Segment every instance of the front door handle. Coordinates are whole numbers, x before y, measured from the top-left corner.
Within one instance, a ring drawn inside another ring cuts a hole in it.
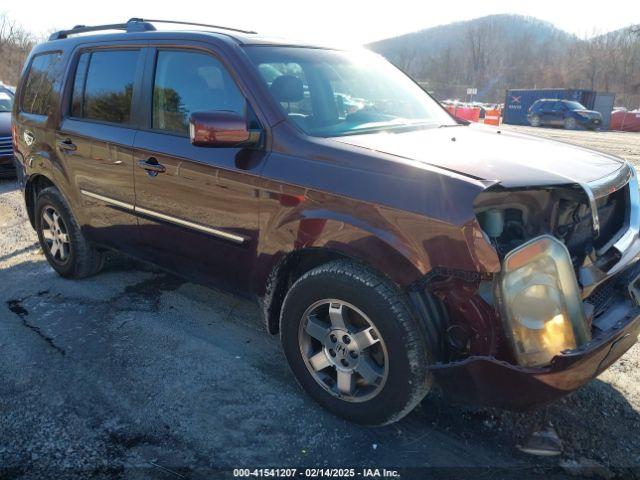
[[[150,176],[155,176],[159,173],[165,173],[166,171],[165,166],[159,163],[155,157],[151,157],[145,160],[140,160],[136,163],[139,167],[147,171]]]
[[[75,151],[77,150],[77,146],[69,139],[65,139],[57,142],[58,146],[61,150],[68,151]]]

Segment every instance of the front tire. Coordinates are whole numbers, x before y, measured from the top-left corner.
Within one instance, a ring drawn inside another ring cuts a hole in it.
[[[431,358],[423,335],[402,293],[396,285],[363,265],[345,260],[339,260],[322,265],[309,271],[296,281],[287,294],[283,304],[280,329],[284,353],[297,380],[310,396],[327,409],[340,416],[357,423],[373,425],[387,424],[398,420],[411,411],[429,391],[432,381],[428,368]]]
[[[80,279],[95,274],[103,267],[103,255],[92,246],[84,236],[72,213],[68,204],[57,188],[49,187],[39,193],[36,202],[35,218],[36,229],[41,247],[49,263],[56,272],[63,277]]]
[[[537,115],[533,115],[530,120],[530,125],[533,127],[540,127],[541,125],[541,120],[539,116]]]

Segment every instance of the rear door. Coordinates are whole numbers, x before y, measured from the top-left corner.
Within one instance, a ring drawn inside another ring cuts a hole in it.
[[[147,126],[136,135],[134,176],[136,191],[136,211],[139,217],[141,239],[146,246],[145,253],[149,260],[202,282],[242,292],[249,289],[249,275],[255,262],[258,231],[258,173],[261,169],[266,155],[264,151],[239,148],[209,148],[192,146],[189,137],[189,117],[192,112],[225,110],[243,114],[252,109],[246,106],[245,96],[225,65],[212,51],[187,47],[175,48],[158,46],[149,49],[144,85]]]
[[[553,107],[555,103],[554,101],[542,101],[540,108],[540,117],[542,123],[548,125],[553,124],[554,120],[554,114]]]
[[[57,147],[63,157],[67,176],[80,196],[84,213],[83,230],[95,242],[128,251],[132,250],[137,234],[137,221],[133,211],[135,200],[133,176],[133,144],[136,132],[136,119],[132,106],[139,91],[144,67],[144,47],[132,45],[120,45],[106,48],[98,47],[84,49],[77,52],[73,84],[68,109],[56,133]]]

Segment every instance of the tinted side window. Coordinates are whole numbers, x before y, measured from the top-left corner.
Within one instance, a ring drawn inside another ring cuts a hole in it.
[[[41,115],[49,115],[53,109],[54,94],[60,79],[61,54],[57,52],[46,54],[38,55],[33,58],[25,84],[22,99],[21,110],[26,113]]]
[[[129,124],[131,117],[131,105],[134,85],[139,55],[139,50],[118,50],[116,51],[94,51],[88,56],[82,55],[76,73],[72,102],[72,115],[76,117],[121,124]],[[88,67],[85,74],[83,69],[88,61]]]
[[[83,116],[83,97],[86,79],[86,75],[91,53],[86,52],[81,55],[77,66],[73,89],[71,112],[72,116],[80,118]]]
[[[190,114],[194,112],[224,110],[244,114],[245,99],[224,66],[215,58],[204,53],[181,51],[159,51],[157,56],[153,95],[152,124],[153,128],[186,135],[188,134]]]

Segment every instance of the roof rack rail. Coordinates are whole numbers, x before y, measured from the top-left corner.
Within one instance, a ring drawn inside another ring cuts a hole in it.
[[[109,24],[93,26],[79,25],[74,26],[72,29],[54,32],[49,38],[49,40],[55,40],[67,38],[70,35],[82,33],[110,30],[122,30],[131,33],[135,32],[152,31],[157,29],[151,24],[138,19],[132,18],[128,22],[119,24]]]
[[[188,22],[169,20],[152,19],[132,18],[128,22],[135,21],[140,22],[155,23],[176,24],[181,25],[196,26],[205,27],[236,32],[240,33],[251,34],[257,34],[258,32],[250,30],[245,30],[241,29],[208,24],[200,23]]]
[[[50,35],[49,40],[57,40],[66,38],[70,35],[91,32],[110,30],[121,30],[130,33],[136,32],[153,31],[157,30],[151,23],[160,23],[185,25],[205,27],[248,34],[256,34],[257,32],[253,31],[208,24],[167,20],[132,18],[125,23],[117,24],[109,24],[92,26],[80,25],[75,25],[72,29],[57,31]]]

